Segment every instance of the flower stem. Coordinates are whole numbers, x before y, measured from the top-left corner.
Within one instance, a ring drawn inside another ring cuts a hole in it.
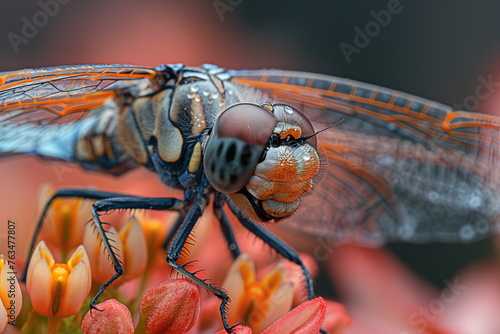
[[[48,317],[48,329],[47,333],[59,333],[59,329],[61,324],[62,319],[57,317]]]

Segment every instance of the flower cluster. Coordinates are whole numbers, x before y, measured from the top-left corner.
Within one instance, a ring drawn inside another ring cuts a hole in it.
[[[76,332],[95,333],[224,333],[219,308],[220,301],[211,294],[201,293],[199,286],[175,273],[165,262],[164,239],[176,218],[175,214],[155,214],[135,213],[134,217],[116,216],[106,218],[107,234],[117,257],[124,267],[124,274],[106,289],[101,299],[107,301],[96,305],[97,309],[89,309],[90,301],[102,284],[115,274],[113,263],[92,223],[87,223],[91,202],[78,199],[55,199],[50,209],[38,242],[29,261],[26,282],[20,286],[15,275],[9,276],[9,269],[4,258],[0,257],[0,333],[17,318],[12,330],[18,329],[22,332],[51,333]],[[209,214],[203,216],[195,232],[196,242],[186,245],[181,265],[195,259],[200,261],[186,267],[191,271],[206,269],[196,275],[201,279],[210,278],[222,283],[221,288],[229,294],[231,301],[227,310],[229,324],[240,324],[232,330],[236,333],[317,333],[321,327],[331,333],[340,333],[352,321],[340,304],[318,298],[311,300],[304,298],[304,280],[300,270],[284,261],[276,261],[269,266],[255,265],[251,256],[243,254],[232,262],[212,254],[221,254],[224,243],[222,239],[214,241],[213,229],[209,227],[214,217]],[[49,187],[43,187],[39,208],[54,193]],[[304,261],[314,274],[316,262],[304,254]],[[268,250],[262,248],[263,256],[267,256]],[[9,305],[17,305],[12,312]],[[9,295],[11,289],[17,293]]]

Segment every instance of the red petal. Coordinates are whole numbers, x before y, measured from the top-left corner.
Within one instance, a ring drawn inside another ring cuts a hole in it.
[[[199,311],[199,293],[198,286],[194,283],[188,280],[182,279],[176,280],[168,280],[149,290],[142,299],[140,307],[142,315],[146,318],[146,331],[151,334],[160,333],[164,334],[169,333],[177,334],[186,332],[193,326],[197,319]]]
[[[316,333],[320,330],[326,315],[326,302],[320,297],[305,302],[296,307],[272,324],[272,325],[262,332],[262,334],[285,334],[289,333],[300,334],[305,334]]]
[[[96,306],[103,311],[92,310],[88,312],[83,319],[81,328],[83,334],[133,334],[134,332],[131,313],[126,307],[115,299],[110,299]]]

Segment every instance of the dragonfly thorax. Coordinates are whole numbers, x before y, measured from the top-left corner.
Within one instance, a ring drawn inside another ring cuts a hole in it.
[[[247,103],[233,105],[221,114],[214,125],[207,143],[204,156],[204,166],[206,177],[215,189],[230,196],[234,204],[254,219],[260,221],[276,221],[291,215],[296,211],[301,197],[311,191],[314,181],[320,169],[320,158],[316,149],[316,139],[311,135],[315,132],[308,119],[290,106],[265,104],[261,106]]]

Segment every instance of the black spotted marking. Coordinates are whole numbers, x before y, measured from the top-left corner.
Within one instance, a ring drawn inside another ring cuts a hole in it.
[[[222,153],[224,146],[224,142],[222,142],[224,141],[220,142],[217,148],[216,155],[216,156],[220,158],[221,156],[222,158]]]
[[[210,165],[210,170],[212,174],[216,174],[215,173],[216,166],[214,161],[212,161],[212,163]]]
[[[241,165],[246,166],[250,163],[252,156],[252,149],[249,145],[245,145],[243,148],[242,153],[240,156],[240,161]]]
[[[235,159],[236,151],[236,145],[233,141],[229,146],[227,150],[226,151],[225,158],[226,156],[226,162],[230,162],[234,160]]]
[[[218,179],[221,181],[226,182],[226,172],[223,170],[218,170]]]
[[[236,183],[236,182],[238,179],[238,175],[236,174],[231,174],[230,177],[230,182],[232,183]]]

